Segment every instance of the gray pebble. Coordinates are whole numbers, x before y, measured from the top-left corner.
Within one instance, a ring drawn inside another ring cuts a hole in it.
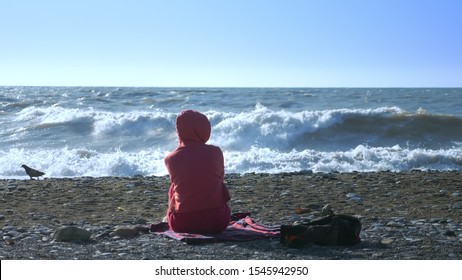
[[[72,226],[64,226],[59,228],[58,228],[53,235],[53,239],[57,241],[70,241],[85,240],[89,240],[92,233],[84,229]]]
[[[462,209],[462,202],[458,202],[460,203],[456,203],[452,205],[452,208],[455,209]]]
[[[2,229],[2,231],[15,231],[18,229],[14,226],[11,226],[7,225],[9,226],[4,226]]]

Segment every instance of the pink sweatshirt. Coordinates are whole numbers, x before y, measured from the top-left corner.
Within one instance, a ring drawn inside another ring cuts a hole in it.
[[[209,139],[211,132],[211,126],[209,121],[206,116],[196,111],[188,110],[180,113],[176,120],[176,128],[179,139],[179,145],[175,150],[168,154],[164,160],[172,182],[169,193],[169,212],[177,214],[182,213],[186,213],[199,212],[212,209],[223,208],[230,199],[230,195],[224,183],[224,163],[223,154],[220,148],[216,146],[205,144]]]

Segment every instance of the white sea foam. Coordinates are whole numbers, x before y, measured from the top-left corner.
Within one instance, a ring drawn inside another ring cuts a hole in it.
[[[2,170],[1,178],[5,178],[25,176],[24,170],[20,166],[25,163],[36,169],[44,171],[48,177],[105,176],[123,176],[146,175],[166,175],[166,170],[163,159],[168,151],[156,150],[148,150],[135,153],[123,152],[119,150],[115,150],[111,152],[101,153],[95,151],[83,149],[70,149],[65,148],[57,150],[44,150],[32,151],[24,149],[12,149],[8,151],[0,151],[0,170]]]
[[[417,169],[454,170],[462,170],[462,150],[457,148],[444,150],[410,149],[397,146],[386,148],[377,148],[360,145],[356,148],[346,151],[335,151],[325,152],[310,150],[284,152],[265,148],[252,147],[249,151],[224,151],[226,173],[242,173],[257,172],[272,173],[311,170],[315,172],[348,172],[357,171],[362,172],[391,170],[396,171]],[[69,149],[65,148],[57,150],[40,150],[33,153],[29,150],[23,149],[12,149],[6,152],[0,150],[0,169],[2,173],[0,178],[7,178],[25,176],[24,171],[20,166],[25,163],[45,172],[47,177],[104,176],[164,175],[168,174],[162,160],[169,151],[157,149],[135,152],[123,152],[119,150],[104,153],[83,149]]]
[[[356,171],[363,172],[392,170],[390,171],[396,171],[418,169],[453,170],[462,170],[462,150],[456,148],[445,150],[436,150],[418,149],[412,150],[398,146],[387,148],[377,148],[360,145],[355,148],[347,151],[335,151],[325,152],[310,150],[283,152],[269,149],[252,147],[249,151],[243,153],[235,152],[225,152],[225,158],[227,171],[232,173],[261,172],[266,172],[271,173],[310,170],[314,172],[330,172],[334,171],[343,172],[351,172]]]

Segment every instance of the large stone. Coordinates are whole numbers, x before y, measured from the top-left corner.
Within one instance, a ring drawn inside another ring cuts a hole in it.
[[[119,227],[118,227],[114,230],[113,235],[118,236],[124,238],[132,238],[139,235],[139,228],[137,227],[127,227],[121,226]]]
[[[73,226],[64,226],[59,228],[55,231],[53,235],[53,239],[57,241],[62,241],[66,242],[71,241],[82,241],[89,240],[91,236],[91,232],[88,231],[84,229]]]

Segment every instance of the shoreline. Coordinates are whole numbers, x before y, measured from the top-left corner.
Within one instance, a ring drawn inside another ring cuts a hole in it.
[[[230,177],[257,175],[263,175],[267,176],[276,175],[312,175],[335,174],[381,174],[381,173],[398,174],[431,173],[462,173],[462,170],[451,169],[449,170],[427,169],[412,169],[408,170],[389,170],[367,171],[353,171],[345,172],[333,170],[329,172],[307,170],[280,172],[275,173],[269,172],[257,172],[235,173],[236,172],[225,173],[225,178]],[[151,178],[155,177],[160,178],[169,176],[168,174],[156,175],[145,175],[137,174],[130,176],[117,176],[113,175],[91,176],[81,175],[83,176],[62,176],[48,177],[45,173],[38,181],[57,179],[73,179],[77,180],[86,179],[111,178],[124,179]],[[22,175],[20,176],[0,176],[0,182],[9,180],[26,181],[31,180],[28,175]],[[37,180],[35,177],[33,180]]]
[[[254,219],[269,225],[290,224],[295,221],[319,217],[321,208],[329,203],[336,213],[358,216],[363,224],[361,235],[362,242],[357,245],[345,247],[306,246],[302,249],[289,249],[281,246],[278,240],[221,243],[193,246],[149,234],[127,239],[100,235],[119,226],[130,226],[161,221],[167,207],[167,195],[170,184],[168,176],[100,177],[50,178],[36,180],[0,179],[0,191],[3,208],[0,212],[1,234],[4,242],[0,245],[0,259],[320,259],[462,259],[462,171],[415,171],[404,172],[381,171],[377,172],[327,173],[297,172],[271,174],[265,173],[225,174],[225,183],[229,188],[232,198],[229,204],[232,212],[251,212]],[[57,228],[64,225],[74,225],[88,230],[92,233],[91,242],[55,242],[51,237]],[[301,215],[297,209],[304,209]]]

